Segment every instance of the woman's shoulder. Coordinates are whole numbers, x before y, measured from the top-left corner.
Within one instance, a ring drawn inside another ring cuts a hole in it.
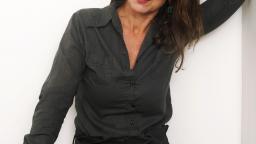
[[[78,11],[73,12],[78,15],[80,19],[83,23],[84,25],[89,27],[90,26],[101,26],[107,23],[107,22],[111,16],[110,7],[108,4],[107,6],[100,8],[83,8],[76,10]]]

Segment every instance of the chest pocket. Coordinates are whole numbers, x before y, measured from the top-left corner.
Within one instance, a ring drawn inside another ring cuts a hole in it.
[[[86,61],[87,67],[87,73],[90,78],[96,83],[94,84],[106,84],[111,81],[113,73],[113,62],[112,58],[105,55],[100,55],[92,53],[93,54],[87,55]]]

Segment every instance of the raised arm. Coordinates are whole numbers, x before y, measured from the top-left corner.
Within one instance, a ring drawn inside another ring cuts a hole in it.
[[[71,107],[80,80],[81,80],[84,67],[84,59],[85,53],[83,49],[83,44],[81,30],[81,25],[79,25],[79,13],[75,12],[70,19],[68,24],[59,44],[59,46],[54,58],[53,64],[47,78],[44,82],[39,96],[39,100],[35,108],[32,121],[32,125],[29,133],[24,135],[24,139],[23,144],[54,144],[57,138],[68,109]]]
[[[235,13],[245,0],[207,0],[201,4],[201,9],[202,13],[203,23],[205,34],[209,33],[210,32],[219,26],[223,23]]]

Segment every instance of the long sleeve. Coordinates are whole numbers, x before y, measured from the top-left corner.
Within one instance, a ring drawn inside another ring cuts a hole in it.
[[[77,88],[80,80],[81,80],[84,67],[85,63],[84,62],[85,52],[83,49],[83,43],[82,26],[79,20],[79,12],[73,13],[63,34],[56,53],[53,62],[50,72],[48,76],[44,82],[39,96],[39,100],[34,110],[32,121],[32,126],[29,133],[25,134],[23,144],[54,144],[57,138],[63,122],[67,112],[73,103],[73,99],[76,94]]]
[[[219,26],[223,23],[235,13],[245,0],[208,0],[204,2],[201,5],[202,16],[204,29],[205,33],[206,34],[210,32]]]

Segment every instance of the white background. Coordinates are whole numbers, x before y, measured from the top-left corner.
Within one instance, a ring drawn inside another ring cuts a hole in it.
[[[243,36],[242,56],[243,68],[243,76],[242,74],[243,80],[243,85],[242,106],[242,144],[255,144],[256,142],[256,75],[255,77],[256,71],[256,63],[255,65],[256,57],[256,48],[255,44],[256,36],[256,1],[254,0],[250,0],[252,1],[248,1],[242,10],[243,30],[242,36]]]
[[[195,48],[194,52],[191,50],[187,51],[184,66],[185,70],[178,73],[173,73],[171,84],[171,91],[174,111],[172,119],[168,122],[169,128],[167,133],[170,144],[241,144],[241,132],[242,70],[242,11],[240,8],[231,18],[218,28],[201,39]],[[1,3],[0,8],[0,64],[1,68],[0,77],[0,112],[1,116],[0,123],[0,144],[21,144],[23,141],[23,136],[29,132],[31,125],[34,109],[38,101],[39,93],[43,83],[50,70],[54,56],[63,33],[69,19],[72,13],[80,8],[93,7],[102,7],[108,4],[110,0],[78,0],[74,1],[60,0],[51,1],[47,0],[42,1],[26,0],[21,1],[17,0],[10,0]],[[67,114],[58,137],[56,144],[71,144],[75,128],[73,123],[76,113],[73,104]],[[253,37],[251,32],[249,37]]]

